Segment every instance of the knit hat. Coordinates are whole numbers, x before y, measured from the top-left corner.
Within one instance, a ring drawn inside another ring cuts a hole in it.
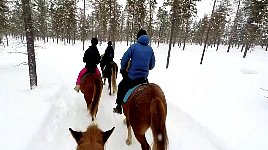
[[[146,31],[142,29],[137,33],[137,39],[142,35],[147,35]]]
[[[98,39],[96,38],[92,38],[91,40],[91,44],[95,46],[98,44]]]
[[[107,46],[109,46],[113,45],[112,44],[111,40],[110,42],[109,40],[107,44],[109,45]]]

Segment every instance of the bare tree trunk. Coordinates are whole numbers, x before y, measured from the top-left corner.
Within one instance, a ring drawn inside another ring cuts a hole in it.
[[[162,28],[160,27],[158,34],[158,38],[157,47],[159,47],[161,36]]]
[[[175,20],[172,21],[171,30],[169,42],[169,48],[168,52],[167,61],[166,68],[168,68],[169,64],[170,55],[172,43],[173,37],[174,33],[173,35],[174,31],[175,25]]]
[[[75,44],[76,36],[75,30],[73,34],[75,34],[72,36],[74,36],[73,40],[73,44]]]
[[[245,44],[243,44],[241,49],[241,53],[243,51]]]
[[[59,33],[57,33],[57,44],[59,44]]]
[[[216,50],[217,52],[220,44],[220,37],[217,42],[217,46]]]
[[[32,89],[37,86],[37,82],[36,65],[35,56],[34,43],[34,39],[33,30],[31,14],[30,1],[31,0],[22,0],[22,4],[24,20],[26,36],[27,44],[28,64],[29,66],[30,87]]]
[[[205,52],[208,39],[209,31],[210,33],[211,23],[211,19],[209,22],[209,26],[208,27],[206,36],[204,45],[203,52],[201,57],[201,61],[200,64],[202,64]],[[215,7],[216,3],[217,0],[214,0],[214,2],[213,9],[211,14],[215,13],[214,12]]]
[[[251,44],[249,43],[247,43],[246,46],[243,56],[243,58],[245,58],[249,49],[250,49]]]
[[[7,34],[4,36],[6,36],[7,46],[9,46],[9,42]]]
[[[265,51],[268,51],[268,43],[267,43]]]
[[[227,52],[231,51],[230,50],[231,45],[232,43],[232,39],[233,41],[232,36],[229,40],[229,42]]]

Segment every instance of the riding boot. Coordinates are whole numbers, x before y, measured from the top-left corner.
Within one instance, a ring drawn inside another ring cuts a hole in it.
[[[80,85],[76,85],[74,89],[77,93],[80,91]]]
[[[116,100],[117,105],[113,110],[114,113],[122,114],[122,109],[121,105],[123,104],[123,100],[125,95],[130,88],[129,86],[130,84],[129,85],[129,80],[128,78],[124,78],[118,85],[117,99]]]
[[[116,104],[118,105],[114,108],[113,109],[114,114],[115,113],[122,114],[122,109],[121,104]]]

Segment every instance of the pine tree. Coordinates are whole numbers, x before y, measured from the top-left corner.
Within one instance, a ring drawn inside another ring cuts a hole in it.
[[[51,37],[53,40],[54,43],[55,33],[55,23],[56,23],[54,19],[56,18],[54,18],[55,10],[55,4],[53,0],[50,0],[48,3],[49,7],[48,5],[48,22],[47,27],[48,33],[47,33],[49,37]]]
[[[32,89],[37,86],[37,82],[36,65],[35,57],[34,42],[34,36],[33,31],[32,20],[31,13],[30,0],[22,0],[22,5],[24,20],[25,30],[26,34],[27,46],[27,50],[28,60],[29,70],[30,84],[30,88]]]
[[[148,14],[147,25],[148,26],[147,29],[148,33],[152,40],[153,40],[154,37],[153,32],[154,28],[153,30],[154,19],[153,21],[153,15],[155,12],[156,4],[157,4],[156,0],[148,0],[148,4],[149,10],[148,12],[149,16]]]
[[[204,63],[203,62],[205,52],[208,40],[210,29],[211,31],[211,19],[208,24],[208,27],[206,33],[205,41],[204,42],[204,46],[201,58],[200,64]],[[214,12],[217,0],[214,0],[214,2],[212,12],[211,14],[215,13]]]
[[[224,3],[222,2],[212,15],[211,18],[211,36],[210,43],[216,45],[217,45],[216,52],[218,49],[219,45],[221,41],[222,35],[223,37],[226,21],[226,19],[228,7],[229,2],[227,0],[227,3]]]
[[[1,0],[0,3],[0,44],[2,43],[2,39],[5,34],[6,36],[6,34],[8,31],[10,27],[8,18],[9,8],[7,7],[7,3],[9,3],[5,0]],[[8,43],[7,44],[8,46]]]
[[[12,6],[14,9],[11,10],[11,15],[9,20],[10,22],[10,33],[11,33],[16,36],[20,36],[21,40],[23,40],[24,36],[25,27],[24,26],[24,21],[23,16],[22,5],[21,1],[15,1],[13,5]]]
[[[185,46],[187,39],[190,26],[190,18],[196,14],[197,13],[196,4],[195,2],[201,0],[183,0],[182,13],[184,14],[182,15],[183,21],[183,27],[184,25],[183,30],[183,51],[185,48]]]
[[[250,1],[245,1],[245,9],[247,16],[248,14],[247,22],[245,26],[246,32],[246,36],[245,41],[246,45],[243,57],[244,59],[246,56],[248,51],[254,44],[260,28],[260,26],[264,20],[265,11],[267,8],[267,2],[264,0],[248,0]]]
[[[233,24],[232,28],[231,29],[231,33],[229,39],[227,52],[231,51],[230,50],[231,44],[232,46],[233,41],[237,34],[237,30],[239,22],[239,17],[241,13],[240,7],[241,1],[242,0],[238,0],[238,2],[236,14]]]
[[[37,14],[36,18],[34,18],[35,22],[36,22],[36,26],[37,32],[36,36],[41,37],[45,44],[45,40],[47,33],[47,5],[45,0],[38,0],[36,5],[37,5],[36,15]]]
[[[116,0],[109,0],[108,2],[109,16],[108,14],[109,18],[108,16],[109,22],[109,33],[108,40],[111,41],[112,41],[113,45],[114,49],[115,48],[115,44],[116,38],[119,28],[120,25],[119,24],[120,9],[121,9],[120,5],[118,4]]]
[[[206,38],[207,30],[209,23],[209,19],[207,15],[204,16],[204,17],[195,24],[193,30],[194,30],[193,35],[193,39],[194,43],[202,45],[205,41],[203,40]]]
[[[159,46],[160,41],[161,43],[165,43],[167,41],[166,39],[168,38],[168,34],[170,34],[166,31],[169,31],[170,25],[170,20],[167,9],[165,5],[162,5],[164,6],[158,8],[157,17],[156,26],[158,45]]]
[[[136,15],[135,8],[136,0],[127,0],[125,11],[126,13],[126,32],[129,33],[126,38],[127,40],[127,45],[130,40],[130,43],[135,40],[135,32],[136,32],[139,30],[135,28],[134,23],[136,21],[135,18],[135,13]]]
[[[173,42],[174,35],[174,31],[176,31],[176,25],[177,27],[179,26],[180,18],[179,18],[180,16],[179,15],[181,11],[180,6],[179,0],[173,0],[171,8],[171,27],[170,31],[169,46],[167,60],[166,68],[168,68],[169,64],[170,55],[171,49],[171,45]]]
[[[93,7],[93,11],[96,16],[97,26],[97,33],[100,45],[103,42],[101,41],[105,41],[108,34],[108,16],[108,12],[109,10],[106,3],[108,2],[105,0],[96,0],[92,3]]]

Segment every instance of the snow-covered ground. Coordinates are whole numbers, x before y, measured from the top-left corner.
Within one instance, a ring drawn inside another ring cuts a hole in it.
[[[227,47],[221,46],[216,53],[215,48],[210,48],[206,51],[203,65],[199,65],[203,47],[194,45],[187,45],[186,50],[182,51],[180,47],[174,47],[171,52],[170,64],[169,68],[165,69],[168,45],[162,44],[158,47],[152,43],[156,58],[156,68],[150,72],[149,81],[159,84],[165,93],[168,105],[168,113],[166,122],[169,139],[169,150],[268,150],[268,127],[268,90],[268,53],[257,46],[244,60],[239,49],[234,48],[227,54]],[[56,44],[50,41],[50,43],[36,42],[36,53],[38,85],[34,90],[30,90],[28,71],[28,66],[22,64],[27,61],[26,48],[21,42],[13,40],[9,47],[0,46],[0,97],[1,101],[0,110],[0,150],[72,150],[76,149],[76,143],[69,132],[68,127],[84,131],[91,122],[91,119],[87,112],[83,95],[73,90],[78,73],[84,65],[82,61],[83,53],[81,43],[74,45]],[[133,137],[133,144],[128,147],[125,143],[127,136],[127,130],[123,122],[124,116],[112,113],[112,109],[115,105],[116,95],[109,97],[107,85],[105,85],[102,95],[96,122],[103,131],[116,127],[105,146],[107,150],[135,150],[140,149],[139,143]],[[127,48],[126,43],[116,43],[115,60],[120,65],[120,59]],[[103,43],[99,48],[100,54],[104,53],[107,44]],[[152,143],[152,135],[149,129],[146,135],[149,143]],[[121,80],[120,74],[117,83]]]

